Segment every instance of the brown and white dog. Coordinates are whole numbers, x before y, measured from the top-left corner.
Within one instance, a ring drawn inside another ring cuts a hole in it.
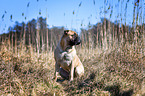
[[[75,76],[77,76],[81,77],[84,73],[84,67],[77,55],[76,52],[75,45],[79,45],[81,42],[80,38],[76,32],[69,30],[65,30],[63,36],[62,35],[61,39],[58,44],[54,52],[54,57],[56,62],[55,65],[55,72],[54,77],[55,75],[55,82],[57,79],[58,73],[63,77],[70,80],[71,82],[73,79],[75,74]]]

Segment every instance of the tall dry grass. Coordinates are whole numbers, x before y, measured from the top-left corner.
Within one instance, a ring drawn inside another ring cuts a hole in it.
[[[80,47],[82,46],[77,46],[77,53],[79,57],[84,65],[85,69],[85,74],[83,78],[77,78],[70,84],[67,80],[58,82],[53,82],[54,66],[55,62],[53,56],[53,51],[47,51],[39,53],[35,51],[32,47],[26,47],[21,45],[17,47],[17,51],[15,52],[15,48],[12,49],[7,42],[2,42],[0,50],[0,79],[1,77],[0,86],[0,95],[7,95],[26,96],[30,95],[35,96],[49,96],[55,95],[59,96],[66,95],[70,96],[71,95],[87,95],[85,96],[91,95],[96,96],[94,95],[113,96],[127,96],[145,95],[145,55],[140,51],[140,47],[132,44],[127,44],[122,47],[116,47],[103,50],[104,49],[96,48],[92,49],[86,48]],[[133,49],[136,48],[137,50]]]
[[[1,89],[0,95],[7,95],[26,96],[31,95],[36,96],[36,95],[40,96],[45,95],[52,95],[56,94],[63,95],[64,93],[63,89],[62,88],[59,84],[52,81],[53,76],[54,64],[53,54],[52,52],[46,53],[40,53],[38,58],[37,53],[32,51],[32,48],[29,49],[18,47],[18,52],[14,54],[12,49],[9,50],[8,48],[9,48],[6,44],[1,45],[0,58],[0,74],[1,79],[0,83],[1,85],[0,89]]]

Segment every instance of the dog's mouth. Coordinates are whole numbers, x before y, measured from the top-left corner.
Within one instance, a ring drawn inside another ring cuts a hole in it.
[[[76,37],[74,40],[70,40],[69,43],[70,46],[79,45],[81,42],[80,37]]]

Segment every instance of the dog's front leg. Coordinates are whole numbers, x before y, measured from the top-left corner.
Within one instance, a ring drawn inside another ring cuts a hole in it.
[[[74,70],[74,66],[73,62],[71,62],[70,69],[70,81],[73,81]]]

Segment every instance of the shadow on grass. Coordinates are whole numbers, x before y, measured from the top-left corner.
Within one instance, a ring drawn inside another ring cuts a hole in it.
[[[133,92],[133,89],[127,90],[129,91],[123,91],[123,93],[120,89],[120,85],[116,84],[117,85],[108,86],[104,88],[104,90],[109,91],[111,94],[111,96],[132,96]]]
[[[116,85],[109,86],[105,86],[103,82],[96,82],[95,80],[95,76],[96,76],[94,72],[92,73],[87,77],[89,78],[84,79],[86,78],[80,79],[76,79],[72,82],[70,83],[66,83],[69,82],[65,80],[65,84],[64,81],[60,82],[65,89],[63,90],[68,93],[69,96],[73,95],[82,94],[92,95],[93,90],[97,89],[100,90],[109,91],[111,94],[111,96],[131,96],[133,93],[133,89],[126,91],[121,91],[120,89],[120,85],[116,84]]]

